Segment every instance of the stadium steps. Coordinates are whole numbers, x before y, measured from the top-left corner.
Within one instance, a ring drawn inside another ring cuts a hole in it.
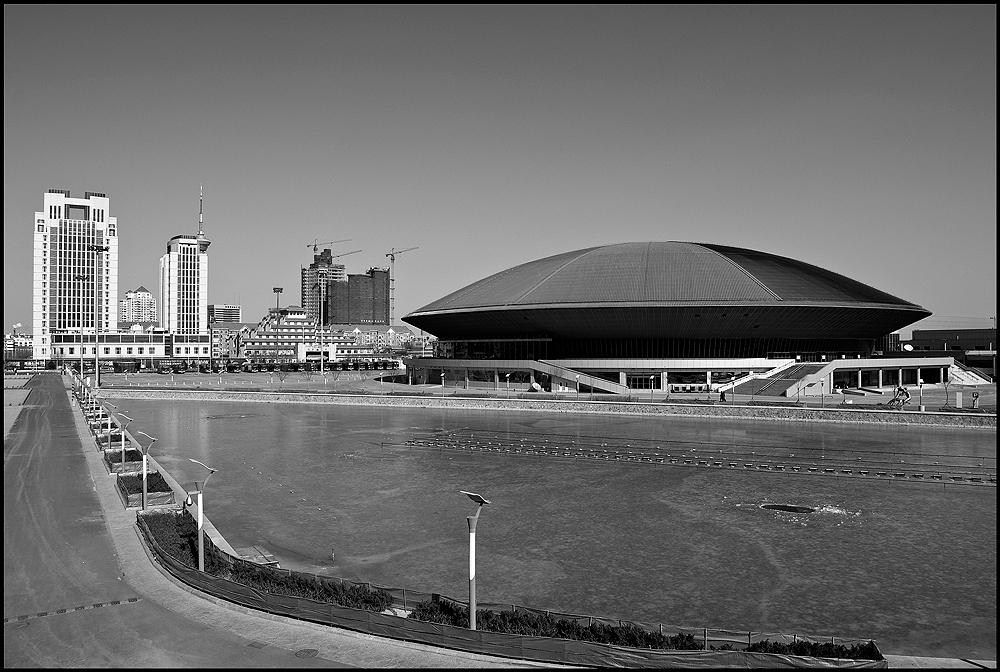
[[[787,390],[793,387],[807,376],[818,372],[825,367],[826,363],[795,364],[772,377],[754,379],[741,384],[734,390],[738,394],[761,396],[786,396]]]
[[[951,384],[972,386],[989,384],[992,382],[983,376],[977,371],[957,361],[949,368],[949,380]]]
[[[580,385],[589,387],[593,389],[625,395],[629,394],[629,387],[613,382],[579,371],[568,368],[543,360],[534,360],[531,365],[534,370],[547,374],[553,377],[567,381],[574,385],[578,375]]]

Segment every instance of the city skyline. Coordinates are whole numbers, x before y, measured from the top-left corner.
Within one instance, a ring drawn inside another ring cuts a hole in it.
[[[389,266],[389,250],[418,246],[396,260],[395,320],[491,273],[567,250],[637,240],[687,240],[745,247],[807,261],[924,306],[935,314],[923,327],[991,325],[996,306],[995,151],[995,7],[292,7],[251,6],[235,17],[224,7],[198,8],[198,21],[169,7],[5,6],[5,326],[31,323],[30,218],[49,188],[107,193],[120,224],[119,287],[157,286],[155,266],[170,236],[198,231],[198,185],[205,183],[205,233],[213,242],[208,304],[242,304],[246,318],[255,321],[273,305],[272,286],[285,287],[284,305],[296,305],[300,270],[313,260],[312,241],[351,240],[331,247],[334,253],[364,250],[343,260],[351,274]]]

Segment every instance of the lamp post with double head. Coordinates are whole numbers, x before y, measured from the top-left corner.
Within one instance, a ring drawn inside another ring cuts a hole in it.
[[[465,491],[459,491],[467,496],[478,505],[475,515],[467,517],[470,537],[469,574],[469,606],[470,630],[476,630],[476,574],[475,551],[475,543],[476,525],[483,506],[483,505],[492,503],[479,494]]]
[[[204,504],[203,493],[209,479],[218,470],[192,458],[188,458],[190,462],[197,464],[209,470],[209,474],[205,478],[204,482],[195,482],[193,489],[188,490],[188,503],[190,503],[190,495],[195,494],[197,498],[198,516],[197,520],[198,536],[198,567],[199,571],[204,571]]]
[[[148,453],[152,446],[158,439],[151,436],[143,432],[140,431],[136,433],[150,439],[150,444],[144,447],[140,444],[140,448],[142,453],[142,510],[145,511],[147,503],[147,493]]]

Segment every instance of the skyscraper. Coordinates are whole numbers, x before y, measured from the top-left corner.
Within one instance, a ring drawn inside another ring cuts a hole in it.
[[[309,317],[319,322],[321,318],[321,311],[320,307],[322,298],[331,296],[331,283],[347,281],[346,269],[344,265],[333,263],[332,249],[325,249],[321,254],[314,254],[314,260],[309,267],[301,269],[301,306],[306,312]],[[322,319],[325,324],[330,324],[329,316],[324,308]]]
[[[108,215],[110,207],[109,200],[104,193],[86,192],[84,198],[72,198],[68,190],[50,189],[44,196],[44,210],[35,214],[33,229],[33,358],[49,359],[52,353],[50,335],[55,332],[93,334],[96,326],[102,331],[117,330],[118,258],[117,219]]]
[[[348,274],[346,282],[330,282],[327,296],[327,308],[324,315],[327,324],[370,324],[389,325],[389,269],[372,267],[364,274]]]
[[[210,243],[203,231],[203,193],[199,208],[199,230],[197,235],[177,235],[168,240],[166,253],[160,258],[159,293],[160,326],[173,334],[208,334],[208,276],[209,268],[207,251]]]

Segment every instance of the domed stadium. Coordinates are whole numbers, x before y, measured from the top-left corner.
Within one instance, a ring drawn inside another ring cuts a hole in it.
[[[437,337],[441,371],[453,365],[489,367],[485,360],[529,370],[576,382],[578,375],[621,382],[658,373],[666,385],[666,367],[677,374],[695,367],[704,379],[706,370],[768,370],[779,360],[803,363],[872,356],[890,333],[930,315],[928,310],[852,279],[808,263],[763,252],[714,244],[679,242],[629,242],[572,251],[521,264],[468,285],[403,317],[404,321]]]

